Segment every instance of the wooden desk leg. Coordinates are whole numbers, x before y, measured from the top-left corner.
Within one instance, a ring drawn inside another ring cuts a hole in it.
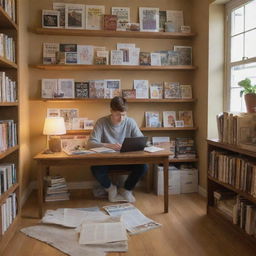
[[[169,194],[168,196],[169,188],[168,190],[169,184],[169,161],[168,157],[166,158],[165,158],[163,163],[164,171],[163,169],[164,173],[164,213],[168,213],[169,207]]]
[[[43,180],[45,168],[44,167],[40,162],[38,165],[37,179],[38,189],[38,212],[39,218],[42,218],[43,214]]]

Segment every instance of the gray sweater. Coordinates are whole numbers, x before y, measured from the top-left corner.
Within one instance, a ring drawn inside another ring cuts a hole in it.
[[[139,137],[143,136],[134,119],[127,117],[119,124],[118,125],[114,125],[112,124],[110,115],[101,118],[97,121],[94,127],[94,129],[89,139],[88,143],[88,147],[90,148],[103,146],[102,142],[103,143],[109,143],[113,144],[117,143],[122,144],[126,136],[127,137]]]

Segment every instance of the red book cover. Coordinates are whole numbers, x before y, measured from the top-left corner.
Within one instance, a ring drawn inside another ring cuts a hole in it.
[[[104,15],[104,30],[107,30],[116,31],[117,25],[117,16],[115,15]]]

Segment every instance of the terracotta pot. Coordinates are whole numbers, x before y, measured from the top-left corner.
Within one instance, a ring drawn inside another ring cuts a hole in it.
[[[256,94],[252,93],[248,93],[250,94],[247,94],[243,97],[245,97],[245,101],[247,109],[247,112],[250,113],[256,113]]]

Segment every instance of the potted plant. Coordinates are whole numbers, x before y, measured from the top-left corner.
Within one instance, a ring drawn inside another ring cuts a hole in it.
[[[256,84],[254,85],[251,84],[251,80],[247,78],[243,80],[242,80],[237,84],[242,87],[243,87],[243,89],[240,93],[241,98],[244,93],[244,95],[245,101],[247,109],[247,112],[251,113],[255,113],[256,111]]]

